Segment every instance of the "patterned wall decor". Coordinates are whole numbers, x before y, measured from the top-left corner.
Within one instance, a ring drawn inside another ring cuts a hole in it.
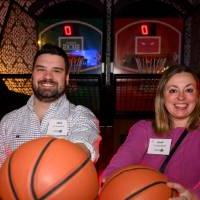
[[[17,5],[13,5],[13,7],[4,32],[3,39],[1,43],[0,58],[0,73],[8,73],[6,74],[12,73],[10,74],[17,73],[15,74],[22,73],[30,73],[32,64],[33,57],[36,51],[37,47],[36,48],[37,35],[35,27],[36,27],[36,22],[26,13]]]
[[[3,0],[1,1],[0,2],[0,32],[1,34],[3,24],[4,24],[5,17],[8,10],[9,4],[10,4],[8,0]]]
[[[37,39],[36,24],[35,20],[30,17],[19,5],[13,3],[13,6],[3,34],[3,38],[1,42],[0,57],[0,74],[26,74],[31,73],[32,64],[33,58],[37,49]],[[6,78],[4,81],[9,90],[21,93],[27,94],[31,93],[30,81],[27,81],[27,79],[10,79]]]
[[[37,1],[38,0],[27,0],[29,1],[25,0],[15,0],[18,4],[26,10],[28,10],[28,9],[33,3]]]

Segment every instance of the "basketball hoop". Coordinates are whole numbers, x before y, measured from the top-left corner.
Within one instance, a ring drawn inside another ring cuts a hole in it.
[[[146,55],[139,55],[135,56],[136,63],[138,68],[138,72],[141,73],[147,73],[158,74],[163,72],[165,68],[166,60],[167,62],[167,58],[166,56],[162,56]]]
[[[71,73],[79,73],[81,69],[81,68],[83,65],[85,58],[84,60],[84,56],[78,55],[68,55],[69,66],[70,72]]]

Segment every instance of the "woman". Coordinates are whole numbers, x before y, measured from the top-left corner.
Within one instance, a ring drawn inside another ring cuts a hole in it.
[[[179,197],[170,198],[174,200],[195,200],[200,199],[200,161],[199,157],[200,153],[200,118],[199,81],[198,77],[192,69],[185,66],[176,65],[171,67],[165,71],[158,85],[155,101],[155,120],[153,121],[142,120],[136,123],[130,128],[129,133],[125,141],[118,150],[111,160],[109,164],[104,171],[102,175],[102,179],[103,181],[115,171],[127,166],[137,164],[146,165],[154,168],[160,170],[167,175],[168,179],[173,182],[168,183],[168,186],[175,189],[179,192]],[[168,163],[163,164],[164,161],[174,147],[174,146],[178,146]],[[179,145],[176,144],[182,134],[183,137]],[[160,141],[162,143],[162,147],[160,150],[157,145]]]

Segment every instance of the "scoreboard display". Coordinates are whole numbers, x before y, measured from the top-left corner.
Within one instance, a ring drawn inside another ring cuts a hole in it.
[[[67,54],[70,60],[71,69],[70,73],[101,73],[102,53],[102,25],[101,20],[96,19],[92,21],[71,20],[57,21],[54,22],[50,21],[44,21],[40,22],[39,44],[42,45],[46,43],[52,43],[56,44],[64,49]]]

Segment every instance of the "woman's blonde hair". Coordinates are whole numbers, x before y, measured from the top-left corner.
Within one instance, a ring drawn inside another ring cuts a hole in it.
[[[199,93],[199,78],[196,72],[192,69],[186,66],[182,65],[176,65],[169,67],[163,74],[158,84],[155,100],[155,115],[154,128],[157,134],[158,133],[163,134],[168,132],[172,127],[172,121],[170,120],[170,116],[164,105],[164,90],[167,83],[171,77],[178,73],[184,72],[189,73],[193,76],[195,80],[196,80],[198,93]],[[191,114],[186,128],[190,130],[192,130],[196,128],[197,127],[200,120],[200,101],[198,97],[198,101],[195,107],[195,108]]]

